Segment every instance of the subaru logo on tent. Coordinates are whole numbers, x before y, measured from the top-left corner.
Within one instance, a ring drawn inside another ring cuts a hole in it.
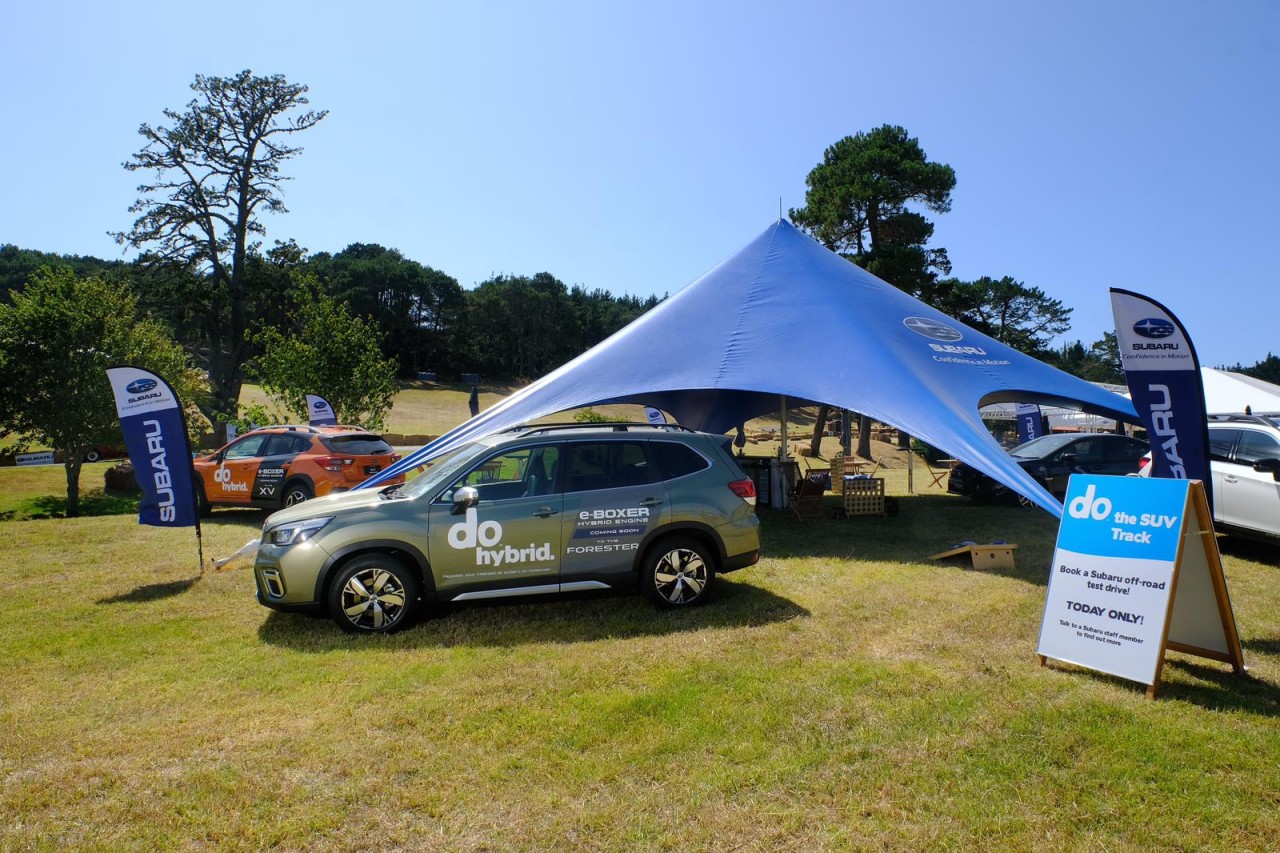
[[[1174,324],[1167,320],[1155,318],[1149,318],[1140,321],[1133,326],[1134,332],[1143,337],[1151,339],[1159,339],[1166,338],[1174,334],[1175,330]]]
[[[140,394],[151,390],[156,387],[157,383],[154,379],[142,378],[129,383],[126,387],[126,391],[130,394]]]
[[[913,316],[905,318],[903,322],[906,327],[914,332],[925,337],[940,341],[948,342],[961,340],[963,336],[961,332],[951,326],[926,318]]]
[[[312,408],[317,411],[323,410],[327,405],[322,401],[318,401],[312,404]]]

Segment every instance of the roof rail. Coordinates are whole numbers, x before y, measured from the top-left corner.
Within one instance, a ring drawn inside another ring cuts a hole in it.
[[[311,434],[317,434],[321,433],[321,427],[305,424],[265,424],[254,427],[241,435],[262,430],[283,430],[297,432],[305,432]],[[327,425],[323,428],[353,431],[367,431],[360,427],[348,425]]]
[[[1280,416],[1275,413],[1212,413],[1207,416],[1209,421],[1216,422],[1232,422],[1251,423],[1274,426],[1274,418]]]
[[[634,430],[650,430],[670,432],[678,431],[692,433],[697,431],[677,424],[653,424],[633,422],[565,422],[563,423],[537,424],[523,424],[512,427],[503,432],[510,433],[540,434],[557,431],[598,429],[619,432],[626,432]]]

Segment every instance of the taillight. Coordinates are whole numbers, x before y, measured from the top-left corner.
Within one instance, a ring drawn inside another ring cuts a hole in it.
[[[346,467],[352,466],[355,462],[354,458],[347,457],[327,456],[315,457],[315,463],[322,468],[331,472],[340,473]]]
[[[1151,461],[1151,459],[1145,456],[1140,459],[1139,468],[1140,471],[1144,469]]]
[[[753,480],[746,478],[730,482],[727,487],[745,501],[752,506],[756,506],[757,492]]]

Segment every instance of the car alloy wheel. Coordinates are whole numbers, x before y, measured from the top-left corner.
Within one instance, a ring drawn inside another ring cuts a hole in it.
[[[345,630],[360,633],[391,633],[409,625],[417,608],[418,590],[417,579],[407,567],[396,559],[379,555],[372,555],[354,560],[339,574],[331,590],[330,611],[337,624]]]
[[[310,489],[304,483],[292,483],[286,488],[282,503],[283,507],[287,508],[311,499],[313,495]]]
[[[645,565],[644,578],[646,593],[658,605],[665,608],[675,608],[692,606],[705,601],[714,578],[714,564],[703,546],[689,539],[677,538],[660,543],[649,557]]]

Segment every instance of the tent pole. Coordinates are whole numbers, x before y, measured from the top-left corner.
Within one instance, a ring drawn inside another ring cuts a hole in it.
[[[908,494],[914,495],[914,454],[909,441],[906,449],[908,465],[907,468],[907,481]]]
[[[781,395],[781,441],[779,453],[779,458],[785,460],[788,455],[787,407],[787,399],[785,395]]]

